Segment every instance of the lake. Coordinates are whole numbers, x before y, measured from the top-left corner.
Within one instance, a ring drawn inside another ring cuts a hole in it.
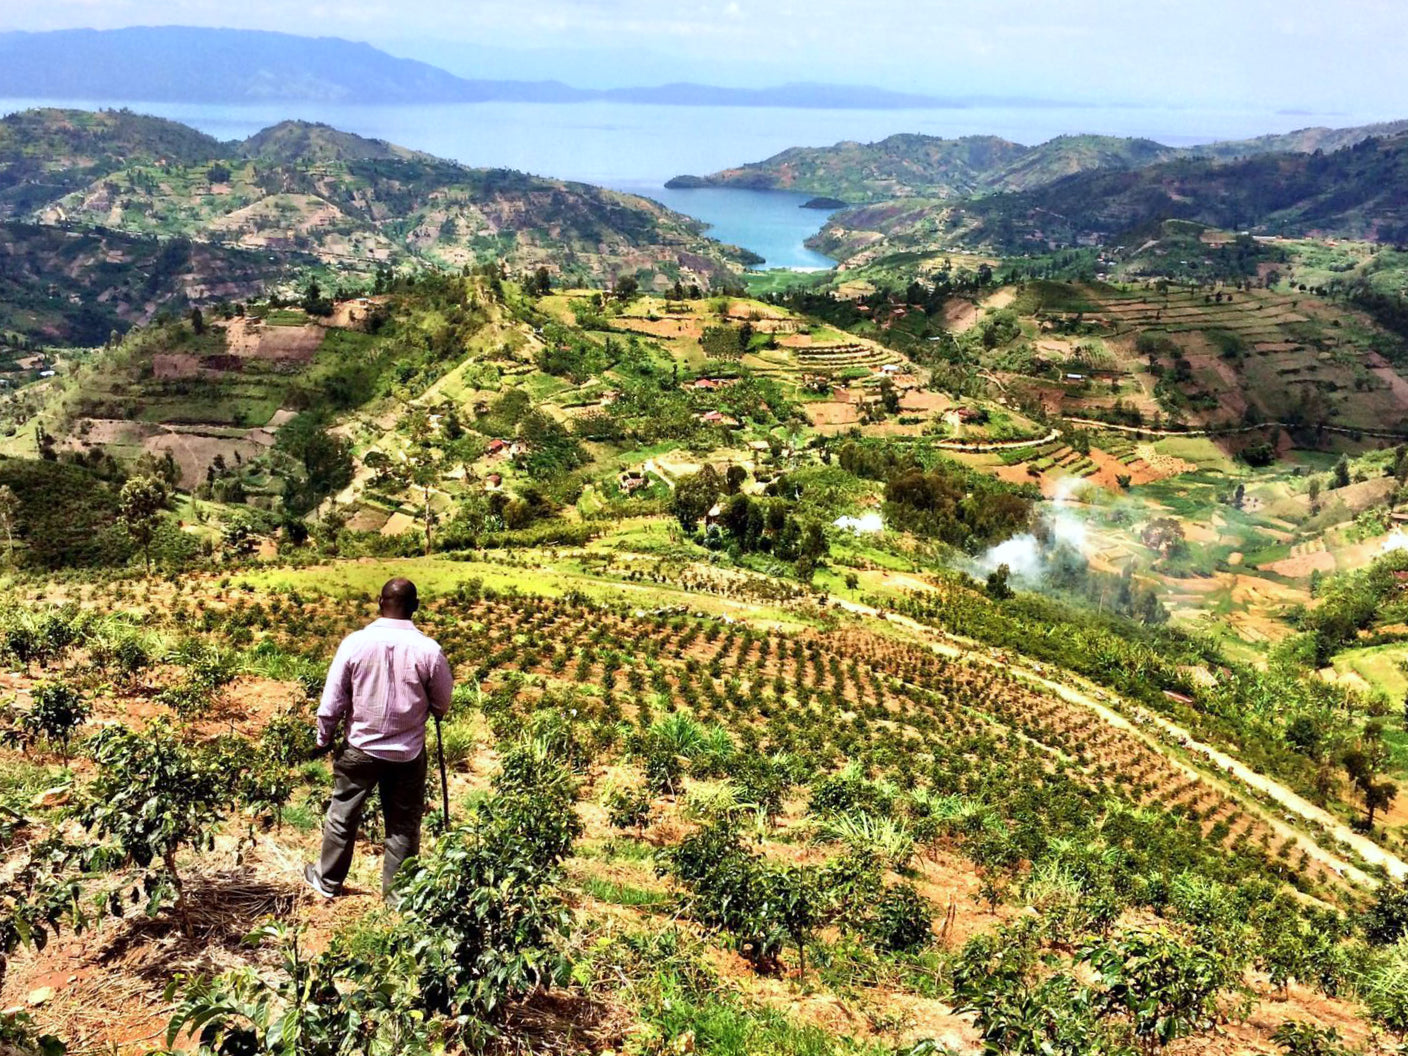
[[[826,212],[797,208],[804,199],[795,195],[732,189],[666,190],[662,183],[680,173],[703,174],[770,156],[790,146],[821,146],[847,139],[873,141],[901,131],[950,137],[989,133],[1032,145],[1060,134],[1085,132],[1148,137],[1174,146],[1284,132],[1314,124],[1349,126],[1401,116],[1369,112],[1320,115],[1162,107],[975,106],[928,110],[848,110],[648,106],[598,102],[575,104],[478,103],[401,106],[353,106],[311,103],[273,103],[243,106],[124,102],[120,100],[45,101],[0,99],[0,113],[35,106],[122,107],[175,119],[223,139],[240,139],[288,117],[316,121],[477,166],[493,166],[604,185],[643,194],[711,224],[710,235],[757,252],[773,267],[810,268],[829,266],[830,261],[801,244],[824,223]]]

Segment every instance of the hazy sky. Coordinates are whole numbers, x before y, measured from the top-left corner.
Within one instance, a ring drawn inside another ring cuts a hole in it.
[[[108,28],[132,25],[176,24],[268,29],[369,41],[397,54],[427,60],[467,76],[549,78],[587,86],[637,84],[682,79],[758,85],[800,80],[863,83],[951,94],[999,94],[1096,101],[1253,104],[1326,114],[1341,110],[1408,113],[1408,66],[1400,58],[1408,32],[1408,4],[1401,0],[897,0],[490,0],[451,4],[425,0],[345,0],[291,4],[280,0],[0,0],[0,29]]]

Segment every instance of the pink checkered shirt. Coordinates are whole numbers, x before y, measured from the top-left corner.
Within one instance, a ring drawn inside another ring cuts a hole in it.
[[[318,712],[318,743],[321,748],[331,744],[340,720],[347,718],[347,743],[381,760],[397,762],[413,760],[424,750],[427,715],[445,716],[450,704],[453,684],[450,666],[438,643],[416,629],[412,621],[382,618],[343,639],[330,667]]]

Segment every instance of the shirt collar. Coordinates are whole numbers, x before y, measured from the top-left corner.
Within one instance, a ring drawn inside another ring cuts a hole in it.
[[[414,630],[415,626],[412,620],[406,619],[407,620],[380,617],[374,621],[373,626],[379,626],[400,629],[405,629]]]

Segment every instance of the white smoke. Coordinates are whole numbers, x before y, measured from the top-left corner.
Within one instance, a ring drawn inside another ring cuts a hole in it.
[[[1048,517],[1049,540],[1045,545],[1031,532],[1014,536],[990,548],[974,560],[975,572],[985,576],[1005,563],[1014,578],[1036,584],[1043,578],[1048,554],[1058,546],[1065,546],[1084,556],[1087,538],[1087,527],[1078,510],[1071,505],[1071,499],[1088,483],[1080,478],[1063,478],[1057,482]]]
[[[873,534],[881,532],[884,527],[884,522],[882,517],[879,513],[871,512],[856,516],[840,516],[833,522],[833,526],[845,530],[849,530],[856,534]]]
[[[1389,553],[1395,551],[1408,549],[1408,536],[1401,530],[1396,530],[1380,544],[1381,553]]]

